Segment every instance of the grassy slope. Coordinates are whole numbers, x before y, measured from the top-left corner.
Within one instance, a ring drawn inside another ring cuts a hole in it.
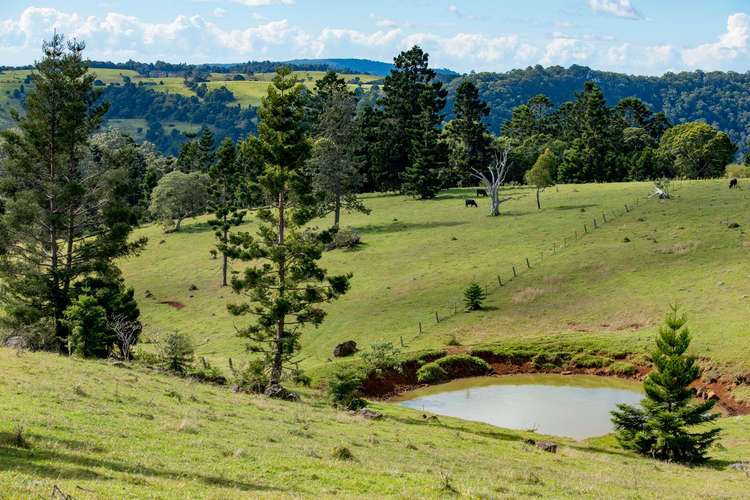
[[[503,217],[487,218],[485,200],[480,210],[464,208],[462,198],[468,193],[452,192],[432,201],[417,201],[392,195],[367,199],[372,215],[346,215],[343,220],[361,232],[366,245],[356,252],[327,252],[322,263],[332,271],[354,271],[351,293],[329,307],[330,314],[321,329],[308,331],[302,340],[309,367],[325,361],[336,343],[352,338],[365,347],[378,340],[399,343],[402,335],[409,350],[443,346],[453,334],[464,345],[549,336],[573,340],[587,338],[631,347],[645,345],[652,339],[670,302],[678,302],[690,313],[695,351],[737,370],[748,370],[750,337],[744,315],[750,293],[750,278],[746,264],[750,251],[750,238],[743,232],[750,224],[747,191],[728,191],[723,181],[683,185],[671,202],[645,200],[649,184],[623,184],[560,186],[542,194],[543,211],[537,211],[531,191],[521,187],[512,192],[517,198],[503,206]],[[208,258],[214,235],[203,221],[196,221],[181,234],[164,234],[159,227],[147,227],[138,232],[151,239],[145,254],[122,263],[128,282],[136,288],[149,335],[176,329],[191,334],[199,345],[199,352],[224,366],[225,357],[242,355],[242,341],[234,336],[234,320],[225,311],[225,303],[238,299],[230,291],[218,289],[218,261]],[[574,243],[551,256],[552,245],[597,218],[601,224],[601,212],[631,202],[640,196],[640,206]],[[492,287],[486,312],[461,313],[462,289],[473,279]],[[168,299],[186,304],[181,311],[157,302]],[[434,312],[445,318],[456,304],[459,314],[435,324]],[[513,265],[524,272],[509,284]],[[728,229],[726,219],[740,223],[740,229]],[[501,289],[495,285],[498,272],[506,284]],[[146,289],[154,293],[156,299],[143,299]],[[533,269],[526,271],[525,256],[531,258]],[[425,332],[418,336],[419,321]],[[188,291],[192,283],[200,290]]]
[[[334,411],[309,396],[305,404],[286,403],[232,393],[228,390],[135,369],[116,368],[101,362],[67,359],[48,354],[21,354],[0,348],[0,477],[0,498],[48,497],[54,484],[76,498],[230,498],[300,496],[438,497],[448,493],[441,490],[441,474],[447,475],[453,488],[465,496],[511,498],[541,496],[577,498],[587,497],[692,498],[705,497],[742,498],[748,492],[745,474],[727,468],[727,464],[747,458],[750,453],[750,419],[744,416],[724,420],[723,449],[712,452],[716,460],[708,466],[691,468],[638,458],[616,448],[610,438],[579,442],[555,439],[562,445],[556,456],[523,445],[527,434],[441,417],[437,423],[426,424],[417,412],[386,405],[376,406],[387,415],[383,421],[370,421]],[[355,456],[354,462],[335,460],[331,452],[336,446],[347,446]],[[21,425],[30,447],[21,448],[11,445],[15,425]]]

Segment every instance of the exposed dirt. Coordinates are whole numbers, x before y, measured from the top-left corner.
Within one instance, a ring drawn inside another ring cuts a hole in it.
[[[161,301],[160,304],[164,304],[174,308],[175,309],[180,310],[182,309],[186,306],[180,302],[174,301]]]
[[[635,380],[643,380],[650,371],[650,367],[642,366],[636,366],[637,372],[630,376],[617,375],[610,372],[608,368],[540,368],[533,366],[530,362],[518,363],[513,363],[506,360],[493,359],[487,356],[479,356],[489,363],[492,368],[491,376],[498,376],[519,374],[552,373],[567,375],[586,375],[607,376]],[[406,392],[426,386],[418,383],[416,374],[419,366],[416,360],[405,364],[400,373],[394,370],[383,373],[380,377],[370,376],[363,384],[362,391],[365,396],[382,400],[386,400]],[[737,402],[731,395],[732,383],[720,380],[707,383],[697,379],[692,385],[701,399],[715,399],[719,407],[728,415],[750,414],[750,403]],[[451,349],[451,354],[458,353],[461,349]],[[427,361],[438,359],[441,355],[437,355]]]

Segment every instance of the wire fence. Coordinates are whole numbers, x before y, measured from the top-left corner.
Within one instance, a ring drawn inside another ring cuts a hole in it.
[[[533,255],[525,256],[520,261],[495,271],[493,279],[478,283],[487,295],[512,284],[515,280],[534,269],[539,268],[545,260],[563,253],[573,245],[607,225],[635,211],[649,201],[653,197],[641,198],[636,197],[631,201],[624,203],[622,207],[608,209],[601,212],[588,221],[575,228],[561,239],[554,242],[550,245],[543,247]],[[424,315],[422,320],[418,320],[415,326],[415,335],[407,340],[417,340],[432,327],[450,319],[464,311],[463,297],[457,297],[455,301],[450,304],[432,308],[431,312]],[[703,180],[679,180],[672,183],[670,193],[677,191],[686,183],[693,184]],[[406,347],[404,336],[400,336],[400,347]]]

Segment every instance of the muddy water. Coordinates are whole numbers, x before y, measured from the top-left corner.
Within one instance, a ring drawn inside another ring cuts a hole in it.
[[[582,439],[606,434],[613,431],[609,413],[619,403],[638,404],[643,397],[639,383],[610,378],[590,376],[532,375],[510,375],[512,376],[468,378],[417,390],[402,395],[396,399],[398,405],[436,414],[483,422],[500,427],[523,430],[534,430],[539,433]]]

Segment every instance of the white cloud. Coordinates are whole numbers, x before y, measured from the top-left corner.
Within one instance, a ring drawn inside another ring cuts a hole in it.
[[[360,57],[389,61],[401,50],[418,43],[429,53],[431,65],[463,71],[503,71],[516,67],[537,64],[566,66],[577,63],[599,69],[642,74],[658,74],[668,70],[695,69],[729,69],[746,70],[750,65],[750,15],[739,13],[728,17],[726,30],[712,42],[681,50],[671,43],[649,46],[598,34],[554,32],[547,40],[529,40],[512,33],[496,35],[476,32],[440,33],[425,31],[416,32],[413,26],[371,15],[372,30],[361,30],[332,26],[313,31],[305,29],[285,19],[268,20],[249,12],[245,15],[250,20],[245,27],[230,29],[223,25],[228,15],[181,15],[162,22],[150,22],[140,17],[113,12],[97,16],[84,16],[51,8],[28,7],[15,18],[0,19],[0,61],[5,64],[27,64],[39,57],[42,41],[50,38],[53,30],[88,42],[87,56],[93,59],[122,61],[131,58],[143,61],[165,60],[175,62],[234,62],[252,59],[269,59],[282,60],[306,57]]]
[[[588,0],[589,6],[594,12],[606,14],[628,19],[639,20],[644,19],[644,15],[640,12],[632,5],[630,0]]]
[[[587,64],[595,53],[595,49],[592,42],[578,38],[573,37],[569,37],[561,33],[555,33],[551,41],[546,45],[544,54],[540,61],[544,65],[559,65],[566,66],[572,64]]]
[[[225,9],[221,8],[217,8],[213,10],[213,13],[214,17],[223,17],[226,13],[227,12]]]
[[[750,16],[743,13],[737,13],[729,16],[727,22],[727,31],[719,37],[718,42],[704,44],[682,51],[682,59],[689,66],[695,68],[699,67],[709,69],[721,68],[723,62],[733,61],[742,56],[748,55],[748,40],[750,36]]]

